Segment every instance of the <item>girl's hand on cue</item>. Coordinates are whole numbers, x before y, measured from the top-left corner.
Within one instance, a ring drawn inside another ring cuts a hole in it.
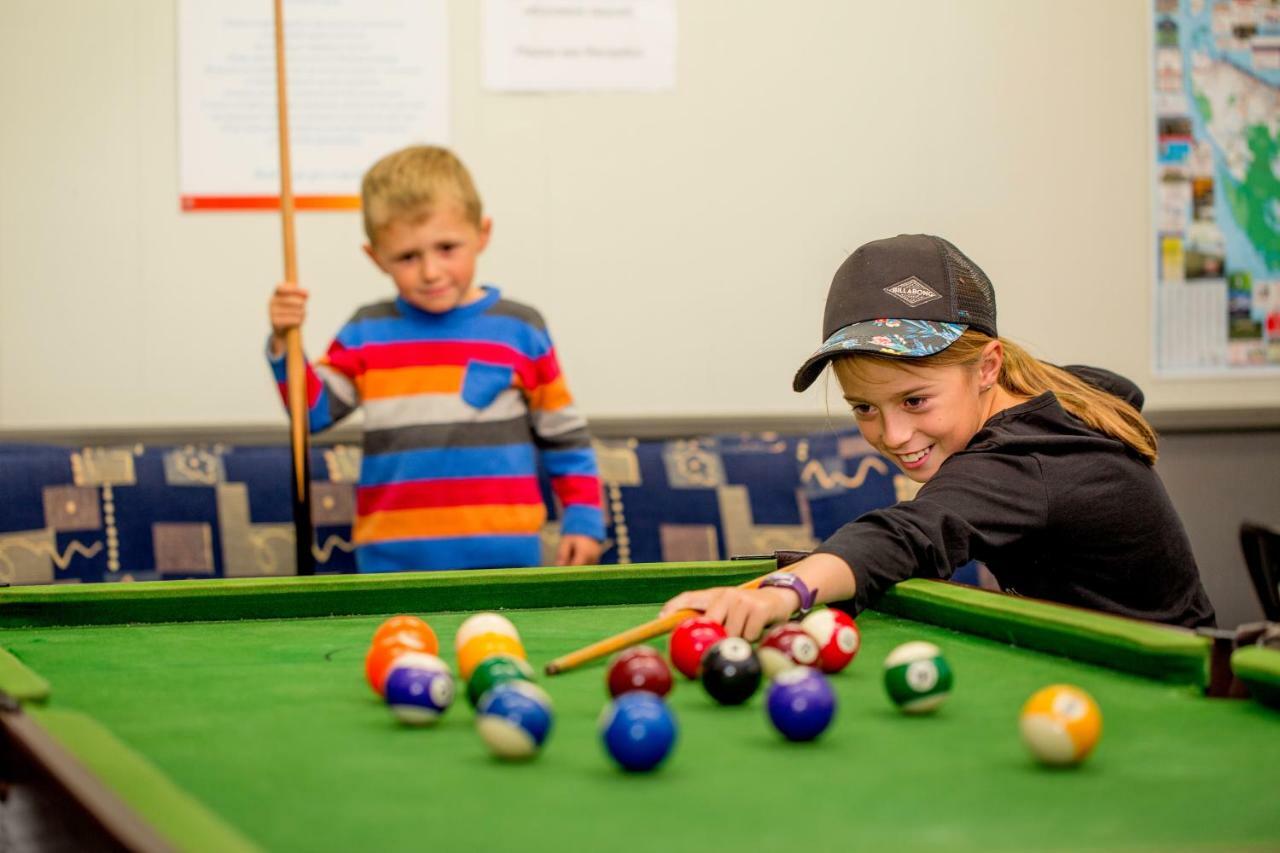
[[[682,609],[701,610],[705,616],[723,624],[728,634],[754,641],[772,624],[784,621],[800,607],[799,595],[790,589],[771,587],[760,589],[743,589],[732,587],[720,587],[683,593],[666,602],[660,615],[667,616]]]

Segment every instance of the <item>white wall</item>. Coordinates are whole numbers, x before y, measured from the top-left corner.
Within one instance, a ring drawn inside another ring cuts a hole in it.
[[[860,242],[905,231],[943,233],[980,263],[997,283],[1001,331],[1055,362],[1093,362],[1121,371],[1146,387],[1150,409],[1274,405],[1275,380],[1154,380],[1150,362],[1148,4],[1142,0],[917,0],[911,3],[853,0],[685,0],[680,4],[678,86],[658,95],[496,95],[479,88],[479,3],[450,3],[455,147],[472,167],[496,227],[480,273],[547,314],[571,385],[588,415],[820,414],[821,390],[793,395],[790,374],[818,342],[823,298],[834,268]],[[276,214],[178,212],[174,9],[163,0],[3,0],[0,9],[0,428],[282,423],[283,419],[262,359],[266,298],[282,267]],[[357,214],[303,213],[299,222],[300,275],[314,295],[306,346],[317,353],[353,308],[391,292],[362,255]]]

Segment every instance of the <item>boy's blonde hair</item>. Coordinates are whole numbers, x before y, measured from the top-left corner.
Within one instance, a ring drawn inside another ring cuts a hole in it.
[[[483,218],[482,204],[468,170],[452,152],[442,147],[421,145],[405,148],[383,157],[365,173],[362,183],[362,206],[365,232],[370,241],[374,241],[377,233],[393,220],[417,221],[430,215],[444,202],[454,202],[460,206],[467,220],[479,229]]]
[[[1004,338],[999,338],[1003,346],[1004,357],[998,382],[1007,392],[1018,396],[1033,397],[1048,391],[1053,392],[1065,410],[1094,429],[1123,443],[1151,465],[1157,459],[1157,440],[1155,432],[1138,411],[1126,401],[1083,380],[1063,369],[1041,361],[1016,344]],[[976,367],[986,345],[996,338],[969,329],[950,346],[934,355],[909,359],[863,352],[834,358],[833,368],[842,384],[851,377],[857,362],[868,359],[902,367],[907,360],[912,366],[929,367],[957,366]]]

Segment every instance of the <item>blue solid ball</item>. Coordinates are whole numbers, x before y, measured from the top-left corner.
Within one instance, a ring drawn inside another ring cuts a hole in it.
[[[455,687],[452,676],[447,672],[413,666],[404,666],[393,669],[385,683],[385,702],[401,722],[411,725],[431,725],[452,705],[455,694]]]
[[[662,698],[653,693],[637,691],[621,695],[606,707],[600,723],[601,735],[607,751],[620,766],[629,771],[644,772],[657,767],[669,754],[676,740],[677,730],[674,716]]]
[[[768,689],[766,701],[767,713],[774,726],[783,736],[792,741],[809,741],[815,739],[828,727],[834,716],[836,704],[834,692],[825,676],[817,670],[807,667],[796,667],[780,672]]]

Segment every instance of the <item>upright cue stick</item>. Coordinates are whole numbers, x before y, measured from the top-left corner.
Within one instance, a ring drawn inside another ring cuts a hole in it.
[[[544,667],[548,677],[568,671],[631,646],[664,634],[672,630],[686,619],[698,615],[698,611],[685,609],[640,625],[553,660]],[[754,589],[769,575],[768,574],[739,585],[739,589]]]
[[[306,382],[306,369],[299,328],[288,330],[286,338],[286,373],[293,475],[292,486],[296,567],[298,575],[313,575],[315,568],[312,547],[313,535],[310,494],[308,404]],[[297,266],[287,100],[283,7],[283,0],[274,0],[274,21],[280,187],[280,206],[283,234],[284,272],[286,282],[297,283]]]

